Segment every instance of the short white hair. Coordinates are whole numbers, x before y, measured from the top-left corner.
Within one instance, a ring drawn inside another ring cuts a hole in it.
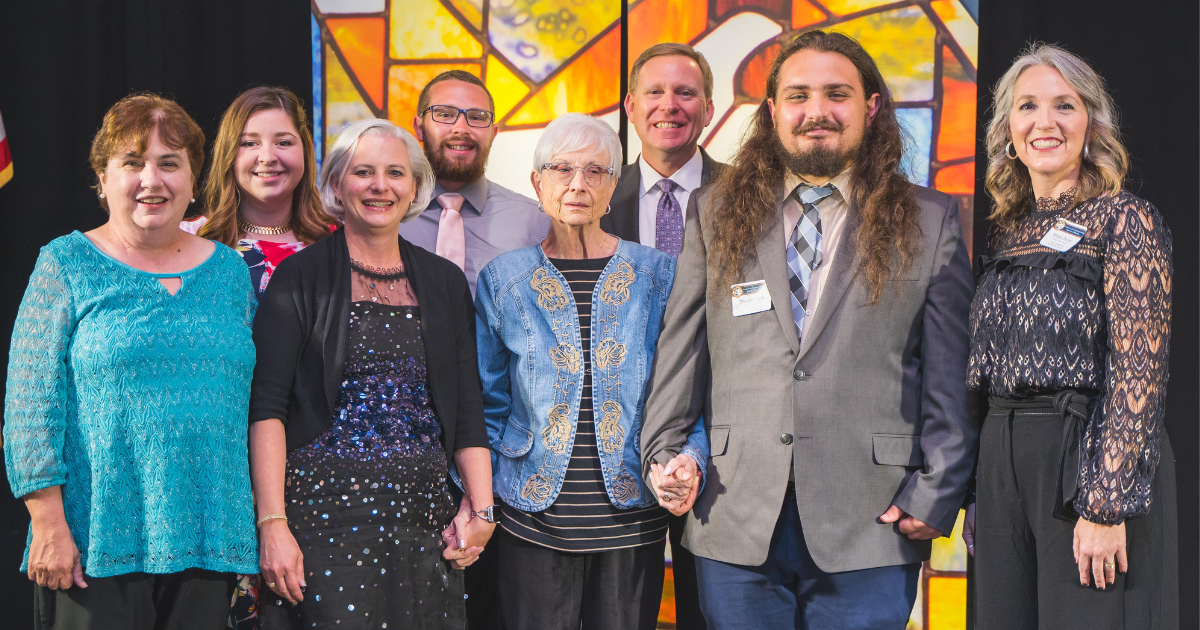
[[[426,209],[432,197],[436,181],[432,168],[421,147],[413,135],[389,121],[381,119],[364,119],[345,125],[325,155],[318,183],[326,212],[344,223],[345,209],[338,201],[338,188],[349,166],[360,139],[363,135],[372,134],[400,139],[406,147],[416,188],[416,194],[401,222],[414,218]]]
[[[568,113],[557,118],[548,125],[539,140],[534,151],[533,168],[534,172],[540,172],[545,164],[550,162],[555,155],[578,152],[608,154],[608,166],[612,167],[614,181],[619,174],[622,150],[619,138],[610,125],[594,117],[579,113]]]

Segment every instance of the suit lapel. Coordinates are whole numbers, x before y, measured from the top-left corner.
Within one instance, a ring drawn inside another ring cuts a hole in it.
[[[794,352],[800,352],[800,344],[792,314],[791,301],[786,259],[786,242],[783,234],[782,215],[778,213],[758,240],[757,247],[759,265],[762,270],[772,301],[773,306],[789,344]],[[776,193],[776,207],[780,208],[785,192],[781,184]]]
[[[801,345],[799,358],[803,357],[811,347],[829,321],[851,285],[857,273],[856,256],[856,249],[853,237],[854,226],[850,223],[855,215],[851,208],[846,208],[850,215],[846,219],[848,223],[842,229],[832,267],[822,282],[821,292],[817,308]]]

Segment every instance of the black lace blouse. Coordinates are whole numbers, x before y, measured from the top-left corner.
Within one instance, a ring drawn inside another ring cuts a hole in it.
[[[1167,380],[1172,266],[1170,233],[1155,206],[1129,193],[1087,200],[1071,208],[1076,192],[1073,188],[1056,199],[1040,199],[1012,231],[993,230],[988,239],[991,255],[982,257],[977,289],[970,313],[971,348],[967,386],[1001,398],[1015,398],[1072,388],[1097,396],[1081,448],[1078,492],[1072,505],[1081,516],[1098,523],[1114,524],[1146,513],[1150,507],[1150,487],[1158,460]],[[1087,227],[1086,235],[1072,249],[1061,253],[1038,243],[1060,217]]]

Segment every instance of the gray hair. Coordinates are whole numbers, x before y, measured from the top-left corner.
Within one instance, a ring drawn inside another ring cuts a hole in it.
[[[1018,160],[1006,158],[1006,146],[1009,141],[1010,121],[1017,81],[1023,72],[1035,66],[1046,66],[1057,70],[1068,85],[1077,92],[1085,107],[1089,119],[1085,144],[1087,151],[1081,165],[1077,203],[1105,193],[1114,194],[1120,192],[1129,167],[1129,159],[1119,131],[1116,106],[1107,90],[1104,79],[1084,60],[1060,47],[1035,41],[1016,59],[994,88],[993,116],[988,126],[986,137],[988,159],[986,185],[996,204],[989,218],[1005,229],[1009,229],[1027,212],[1033,195],[1032,184],[1027,167]]]
[[[337,191],[362,136],[372,134],[399,139],[404,143],[409,157],[416,189],[414,198],[403,217],[402,222],[414,218],[426,209],[432,197],[436,181],[432,168],[421,147],[413,135],[387,120],[379,119],[364,119],[347,124],[340,131],[324,158],[318,184],[326,212],[343,222],[346,210],[337,200]]]
[[[622,151],[620,141],[615,131],[606,123],[594,117],[579,113],[569,113],[558,117],[548,125],[539,139],[534,151],[533,164],[533,172],[538,172],[556,155],[577,152],[591,152],[606,153],[608,157],[608,165],[614,169],[613,178],[619,176]]]

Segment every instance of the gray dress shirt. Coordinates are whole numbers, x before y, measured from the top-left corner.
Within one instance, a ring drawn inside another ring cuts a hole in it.
[[[457,192],[465,198],[461,211],[465,235],[465,274],[473,295],[479,271],[492,259],[505,252],[538,244],[547,237],[550,227],[550,219],[539,210],[535,201],[481,177]],[[435,252],[442,207],[436,198],[448,191],[438,182],[428,208],[415,218],[400,225],[399,232],[406,240],[431,252]]]

